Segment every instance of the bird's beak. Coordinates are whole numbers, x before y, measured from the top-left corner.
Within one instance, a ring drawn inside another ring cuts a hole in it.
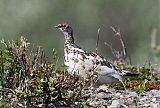
[[[54,26],[55,28],[59,28],[59,26]]]

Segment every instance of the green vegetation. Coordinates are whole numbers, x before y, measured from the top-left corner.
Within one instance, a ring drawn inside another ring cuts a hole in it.
[[[42,48],[40,47],[36,48],[36,50],[32,49],[30,52],[28,48],[29,47],[29,43],[24,37],[20,37],[22,38],[16,42],[13,41],[8,43],[3,40],[1,41],[5,46],[5,48],[1,50],[0,57],[0,72],[1,76],[0,85],[0,94],[2,99],[1,99],[0,103],[1,107],[20,106],[34,107],[38,107],[38,105],[45,106],[49,105],[51,103],[54,105],[62,103],[65,105],[72,105],[81,95],[82,88],[84,87],[85,82],[81,81],[77,76],[72,76],[68,74],[65,70],[65,66],[57,66],[56,61],[56,53],[54,49],[53,52],[53,59],[49,61],[47,59]]]
[[[42,107],[63,105],[67,106],[71,106],[88,107],[87,103],[83,102],[80,102],[80,99],[83,95],[83,89],[90,80],[87,76],[85,80],[81,79],[75,75],[69,75],[66,70],[66,66],[58,66],[57,63],[57,58],[56,60],[57,55],[55,50],[53,50],[52,59],[48,60],[42,48],[40,47],[34,48],[30,48],[30,43],[22,36],[19,41],[13,42],[15,41],[7,41],[1,40],[1,43],[5,46],[0,51],[0,99],[0,107],[8,108],[12,106],[13,107],[19,106],[19,107],[23,106],[30,107]],[[140,93],[150,89],[160,89],[160,84],[158,81],[160,78],[154,76],[152,67],[146,68],[143,66],[136,66],[126,65],[118,61],[117,64],[120,68],[139,74],[139,76],[133,80],[126,79],[124,82],[128,90],[132,90]],[[110,85],[111,87],[119,89],[123,89],[119,83],[115,85]]]

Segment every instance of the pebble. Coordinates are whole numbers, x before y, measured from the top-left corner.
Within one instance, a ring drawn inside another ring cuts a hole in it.
[[[111,100],[112,99],[111,96],[106,96],[101,99],[107,100]]]
[[[139,95],[135,92],[129,92],[129,94],[128,95],[132,97],[135,97]]]
[[[94,91],[90,92],[90,96],[88,98],[85,102],[89,104],[94,107],[98,107],[103,108],[107,107],[108,108],[134,108],[138,107],[147,108],[160,108],[160,90],[151,90],[143,93],[139,93],[139,94],[135,92],[129,91],[118,90],[107,88],[109,87],[102,86],[98,88],[93,89],[95,90]],[[87,93],[86,96],[89,92],[88,91],[84,91]]]
[[[151,90],[145,93],[155,95],[160,95],[160,90]]]
[[[160,96],[154,98],[157,99],[154,101],[160,101]]]
[[[111,105],[107,107],[110,108],[118,108],[116,107],[120,106],[120,101],[118,100],[113,100]]]

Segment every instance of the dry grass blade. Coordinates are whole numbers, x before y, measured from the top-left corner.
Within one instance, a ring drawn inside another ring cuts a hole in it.
[[[110,28],[111,28],[114,33],[114,36],[118,36],[120,40],[122,47],[122,51],[118,51],[113,48],[112,45],[111,45],[106,42],[103,43],[107,46],[108,46],[112,53],[115,58],[119,60],[125,60],[127,56],[125,43],[124,42],[119,28],[117,31],[115,28],[111,26]]]
[[[100,34],[99,36],[100,31],[100,28],[98,28],[97,36],[96,47],[96,54],[98,54],[98,48],[99,42],[99,38]]]
[[[116,54],[116,50],[111,46],[113,45],[111,45],[106,42],[103,43],[107,46],[108,46],[112,53],[115,58],[117,58]]]
[[[120,29],[116,30],[115,28],[111,26],[110,28],[112,29],[115,34],[114,35],[114,36],[118,36],[120,40],[123,50],[122,49],[123,55],[122,54],[124,60],[125,58],[126,60],[127,55],[126,51],[126,47],[121,34]]]
[[[14,42],[14,41],[6,43],[7,42],[3,41],[2,42],[7,48],[6,47],[7,52],[1,52],[0,55],[1,59],[4,59],[3,63],[1,60],[2,67],[1,65],[0,69],[2,72],[1,77],[7,82],[4,82],[4,83],[0,89],[0,94],[3,94],[3,96],[9,103],[11,96],[11,100],[16,100],[12,102],[13,104],[8,104],[11,106],[13,105],[18,106],[20,105],[24,107],[39,107],[39,105],[44,105],[42,106],[47,107],[50,105],[54,106],[54,105],[60,103],[58,102],[63,102],[64,105],[73,105],[75,101],[77,101],[80,96],[85,83],[81,80],[75,75],[71,75],[67,73],[65,69],[67,67],[63,66],[57,66],[57,62],[55,52],[53,54],[53,59],[55,60],[48,61],[44,51],[41,47],[38,47],[35,52],[33,48],[31,52],[29,52],[28,45],[29,45],[27,40],[23,37],[22,36],[19,42],[15,43]],[[2,65],[7,63],[7,67]],[[9,58],[4,58],[5,56]],[[8,71],[7,73],[5,72]]]

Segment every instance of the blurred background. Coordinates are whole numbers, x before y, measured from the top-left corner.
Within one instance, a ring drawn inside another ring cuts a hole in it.
[[[159,30],[159,22],[160,18],[159,9],[160,0],[138,0],[140,1],[132,0],[0,0],[0,38],[4,38],[6,40],[16,40],[21,36],[25,36],[30,42],[36,46],[42,46],[44,49],[48,57],[50,57],[52,53],[52,49],[55,48],[58,54],[59,59],[60,57],[59,63],[62,63],[63,55],[63,44],[64,40],[63,36],[61,32],[54,28],[55,24],[67,22],[73,27],[75,38],[75,40],[81,47],[91,51],[95,51],[98,27],[100,29],[99,52],[103,55],[108,59],[115,59],[112,54],[109,48],[104,45],[104,41],[110,44],[117,50],[121,50],[122,49],[119,38],[115,37],[113,32],[110,28],[111,25],[116,28],[120,28],[127,48],[127,53],[130,57],[133,64],[144,64],[147,60],[151,60],[153,63],[157,62],[153,58],[154,55],[151,46],[151,35],[157,35],[156,33],[154,34],[153,31],[158,32]],[[157,36],[155,40],[159,41]]]

